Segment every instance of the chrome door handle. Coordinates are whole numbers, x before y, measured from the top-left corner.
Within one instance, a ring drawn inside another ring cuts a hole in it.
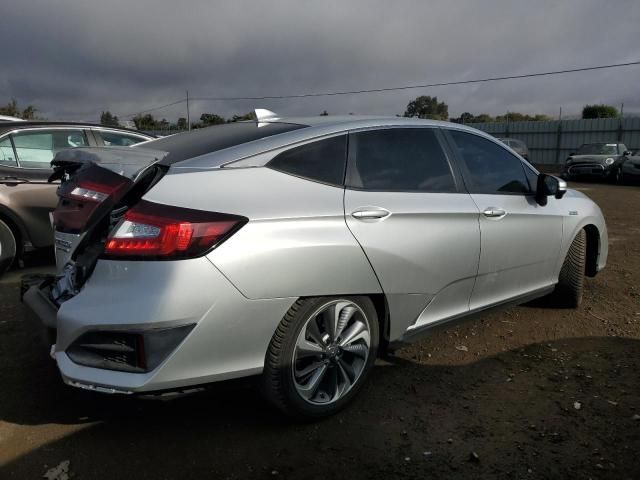
[[[505,216],[506,215],[506,211],[500,208],[494,207],[488,207],[482,212],[485,217],[494,218],[500,218]]]
[[[380,208],[362,208],[354,211],[351,215],[355,218],[361,220],[369,220],[382,219],[390,215],[390,212],[384,209]]]

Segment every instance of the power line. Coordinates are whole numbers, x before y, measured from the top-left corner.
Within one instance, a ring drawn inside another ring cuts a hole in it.
[[[122,117],[133,117],[140,114],[145,113],[147,113],[158,110],[185,102],[187,98],[182,98],[182,99],[163,105],[139,111],[134,113],[122,115]]]
[[[506,76],[490,77],[478,79],[442,82],[416,85],[409,85],[371,89],[352,90],[281,95],[250,96],[240,97],[190,97],[190,100],[207,101],[229,101],[252,100],[291,99],[314,97],[335,96],[396,91],[446,86],[463,85],[508,80],[541,77],[564,74],[640,65],[640,61],[632,61],[623,63],[611,64],[588,67],[584,67],[550,71]],[[186,101],[186,97],[182,99],[165,105],[141,111],[133,114],[125,115],[124,117],[134,116],[142,113],[146,113],[168,107]]]
[[[632,62],[561,70],[508,76],[492,77],[480,79],[444,82],[418,85],[411,85],[373,89],[366,89],[349,91],[327,92],[286,95],[259,96],[251,97],[195,97],[191,99],[193,100],[227,101],[238,100],[256,100],[279,99],[345,95],[355,94],[384,92],[433,87],[457,85],[469,84],[495,81],[538,77],[570,73],[589,71],[636,65],[640,65],[640,61]]]

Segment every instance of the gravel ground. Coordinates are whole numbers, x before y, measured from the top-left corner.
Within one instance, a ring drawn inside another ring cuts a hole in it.
[[[586,283],[585,301],[579,310],[560,310],[533,304],[485,315],[455,327],[440,327],[423,340],[378,363],[370,382],[347,411],[317,424],[292,424],[266,406],[249,382],[218,384],[205,393],[163,402],[94,394],[63,386],[54,365],[40,345],[37,331],[25,325],[23,307],[18,303],[17,271],[0,283],[0,478],[65,478],[183,478],[466,478],[640,478],[640,188],[599,184],[574,184],[601,205],[609,225],[610,253],[608,268]]]

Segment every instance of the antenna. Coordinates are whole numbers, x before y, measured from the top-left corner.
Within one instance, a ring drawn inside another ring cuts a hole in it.
[[[278,114],[275,113],[271,111],[270,110],[258,108],[254,110],[256,117],[257,121],[260,122],[264,120],[274,120],[272,121],[278,120]]]

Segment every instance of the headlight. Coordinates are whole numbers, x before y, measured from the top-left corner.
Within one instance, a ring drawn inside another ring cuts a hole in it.
[[[615,160],[612,158],[606,158],[605,160],[605,164],[607,165],[611,165],[613,164]]]

